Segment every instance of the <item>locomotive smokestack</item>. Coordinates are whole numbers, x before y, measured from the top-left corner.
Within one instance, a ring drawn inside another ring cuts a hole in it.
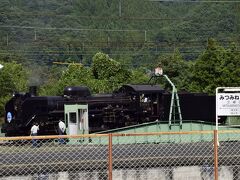
[[[29,89],[29,93],[33,96],[37,96],[37,86],[30,86]]]

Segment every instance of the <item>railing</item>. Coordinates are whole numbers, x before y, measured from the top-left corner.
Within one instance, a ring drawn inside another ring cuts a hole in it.
[[[68,180],[77,179],[92,179],[96,180],[107,179],[111,180],[134,179],[147,179],[151,180],[158,179],[162,180],[179,179],[222,179],[226,180],[231,179],[239,179],[240,175],[239,167],[240,161],[240,130],[232,131],[218,131],[213,131],[168,132],[146,133],[116,134],[97,134],[70,136],[37,136],[0,138],[0,180],[11,179],[64,179]]]

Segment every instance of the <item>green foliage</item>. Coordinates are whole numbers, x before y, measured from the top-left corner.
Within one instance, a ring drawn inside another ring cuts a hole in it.
[[[150,78],[151,72],[151,71],[145,68],[136,68],[138,69],[133,69],[132,71],[132,75],[130,83],[135,84],[147,84]]]
[[[116,61],[112,59],[106,54],[99,52],[93,57],[92,70],[94,76],[97,80],[105,82],[108,81],[109,89],[109,90],[113,90],[121,85],[121,84],[129,82],[131,77],[131,72],[125,68],[124,67],[123,65]]]
[[[21,64],[17,64],[16,62],[8,63],[10,62],[6,63],[0,61],[0,65],[1,63],[4,67],[1,69],[0,70],[0,87],[1,85],[0,92],[0,115],[3,115],[4,110],[4,106],[7,100],[11,97],[14,92],[19,92],[26,91],[27,89],[27,72],[23,67]]]
[[[151,64],[151,67],[155,67],[159,64],[163,68],[164,72],[176,86],[180,90],[186,90],[194,92],[203,92],[211,94],[214,94],[216,86],[238,86],[240,82],[240,69],[239,64],[240,54],[235,44],[233,44],[227,49],[221,46],[213,39],[209,39],[206,51],[203,52],[196,61],[186,61],[177,49],[171,54],[159,56],[156,60],[157,64]],[[123,64],[112,59],[106,53],[96,53],[93,59],[91,67],[80,66],[76,64],[72,64],[64,71],[59,81],[57,81],[57,78],[53,78],[45,88],[44,94],[47,90],[52,92],[51,95],[57,94],[61,96],[64,87],[69,86],[86,85],[91,89],[93,93],[102,93],[111,92],[123,84],[131,83],[136,84],[146,84],[150,77],[150,70],[144,67],[128,70],[126,68]],[[162,78],[159,82],[164,88],[171,89],[170,84]],[[125,62],[122,59],[121,62]]]
[[[180,52],[197,50],[203,51],[203,46],[198,46],[191,44],[196,41],[198,45],[204,43],[208,37],[212,37],[222,40],[237,40],[239,29],[239,13],[236,3],[200,3],[162,2],[139,0],[126,1],[124,0],[104,0],[100,1],[92,0],[68,0],[70,1],[56,0],[41,1],[1,0],[0,25],[11,27],[0,29],[1,40],[0,46],[3,51],[2,55],[7,59],[13,60],[13,56],[20,57],[31,62],[30,58],[40,62],[48,63],[53,60],[62,61],[66,61],[66,59],[75,60],[75,62],[87,62],[89,65],[93,55],[97,52],[101,51],[108,54],[113,54],[120,57],[113,57],[117,60],[122,57],[127,58],[134,67],[139,67],[145,64],[152,63],[153,59],[160,54],[172,52],[173,46],[179,48]],[[11,28],[12,25],[16,26],[37,27],[35,28]],[[186,54],[181,54],[185,57],[194,59]],[[151,42],[153,46],[145,46]]]
[[[233,42],[230,47],[226,51],[226,58],[224,64],[224,70],[222,75],[224,78],[223,84],[230,87],[238,87],[240,83],[240,63],[239,65],[240,59],[240,53],[238,49],[237,49],[235,44]]]
[[[61,95],[64,87],[70,85],[86,85],[94,92],[110,92],[122,84],[131,83],[146,83],[149,78],[146,74],[160,62],[163,67],[164,71],[179,89],[185,89],[193,91],[212,93],[216,86],[239,86],[239,63],[240,56],[237,48],[238,44],[226,48],[227,44],[219,45],[213,41],[208,41],[208,49],[204,50],[207,37],[213,37],[222,42],[237,41],[239,30],[239,13],[236,3],[198,3],[162,2],[139,0],[126,1],[112,0],[104,0],[100,1],[92,0],[71,0],[67,1],[59,0],[37,1],[1,0],[0,26],[31,26],[37,28],[4,28],[0,30],[1,39],[0,43],[1,51],[0,58],[3,62],[10,63],[15,61],[24,65],[29,70],[29,78],[23,79],[30,85],[40,85],[40,95]],[[25,85],[21,80],[13,75],[2,75],[2,94],[7,95],[16,90],[22,90]],[[52,67],[52,61],[75,62],[82,63],[87,66],[80,66],[72,63],[68,68]],[[167,88],[166,82],[160,82]],[[200,52],[199,58],[195,51]],[[7,77],[12,79],[4,82]],[[189,58],[194,62],[188,62]]]
[[[176,50],[171,54],[165,55],[158,57],[158,66],[162,67],[163,69],[163,73],[167,75],[175,85],[178,89],[185,89],[187,85],[188,77],[190,73],[189,71],[190,67],[190,64],[185,60],[183,58],[178,50]],[[159,82],[163,83],[164,87],[167,88],[171,88],[171,86],[168,82],[164,81],[164,83],[162,80]]]
[[[227,50],[223,47],[218,44],[214,39],[209,39],[207,48],[205,52],[198,58],[195,64],[192,69],[191,83],[189,86],[190,91],[198,92],[205,92],[211,94],[215,94],[216,87],[224,87],[239,86],[240,81],[239,74],[240,65],[238,63],[240,59],[239,52],[235,48],[231,48]]]
[[[18,64],[14,62],[10,63],[8,63],[0,62],[1,65],[2,63],[4,67],[0,70],[0,85],[1,87],[0,92],[1,96],[4,96],[12,94],[13,92],[20,91],[25,91],[27,87],[27,75],[26,71],[21,64]]]
[[[59,66],[53,66],[50,68],[45,68],[45,73],[46,77],[44,78],[48,79],[40,86],[39,93],[39,95],[51,96],[58,95],[62,94],[63,89],[59,90],[59,80],[61,77],[64,70],[66,70],[66,68]]]
[[[60,79],[58,83],[55,84],[57,85],[56,90],[58,95],[62,95],[63,93],[63,89],[67,86],[78,86],[82,85],[89,86],[91,85],[91,81],[93,78],[92,73],[90,69],[85,67],[81,65],[72,63],[68,67],[65,71],[63,71]]]
[[[107,79],[111,77],[112,76],[114,76],[117,71],[119,71],[120,68],[119,63],[110,58],[107,54],[101,52],[96,54],[95,55],[93,58],[92,70],[95,78],[98,79]]]
[[[93,63],[91,67],[87,67],[79,64],[71,63],[64,71],[60,69],[55,69],[51,74],[53,73],[53,75],[49,76],[49,80],[41,89],[41,93],[39,94],[46,95],[62,95],[63,89],[67,86],[80,86],[84,85],[90,88],[93,93],[102,93],[111,92],[123,84],[129,82],[131,78],[131,72],[125,68],[118,62],[110,58],[107,54],[101,53],[97,53],[93,58]],[[58,73],[54,75],[57,71],[55,70],[61,70],[61,76],[58,71]],[[58,79],[59,75],[60,77],[58,81]],[[138,77],[139,79],[142,77]]]

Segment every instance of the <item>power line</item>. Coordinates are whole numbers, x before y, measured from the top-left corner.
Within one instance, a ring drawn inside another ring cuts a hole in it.
[[[235,0],[208,0],[210,1],[204,0],[148,0],[151,2],[174,2],[183,3],[181,2],[186,3],[238,3],[240,2],[239,0],[233,1]]]
[[[16,53],[20,53],[28,55],[36,55],[36,56],[40,55],[44,55],[59,56],[63,56],[80,55],[91,55],[95,54],[100,51],[101,50],[90,53],[70,53],[66,54],[54,53],[40,52],[42,51],[36,52],[17,51],[16,50]],[[143,55],[156,54],[155,50],[154,52],[144,53],[135,53],[137,52],[129,53],[122,52],[118,53],[108,53],[106,54],[113,55],[119,55],[117,56],[122,55],[122,56],[127,55]],[[203,52],[201,51],[180,51],[180,53],[187,54],[199,54]],[[158,54],[164,53],[163,54],[173,53],[173,51],[157,51],[157,55]],[[0,54],[4,55],[8,55],[11,53],[9,52],[0,52]],[[10,51],[13,53],[15,52],[15,51]],[[129,52],[128,50],[127,52]]]
[[[109,32],[139,32],[144,33],[144,39],[146,40],[147,33],[154,32],[159,29],[123,29],[107,29],[101,28],[97,29],[93,28],[70,28],[52,27],[43,27],[31,26],[27,26],[9,25],[0,25],[0,28],[7,28],[12,29],[10,28],[22,29],[39,30],[54,30],[71,31],[92,31]],[[201,35],[210,35],[207,33],[212,33],[212,30],[209,29],[201,29],[201,31],[196,30],[194,31],[188,32],[192,34],[196,34],[201,33]],[[217,32],[228,32],[228,30],[220,30]],[[173,32],[179,32],[175,29],[170,30]],[[202,31],[204,30],[204,34]]]
[[[76,18],[91,19],[95,19],[100,20],[98,19],[107,20],[160,20],[164,21],[179,20],[184,20],[187,18],[171,18],[153,17],[139,17],[121,16],[122,17],[116,16],[80,16],[66,15],[50,13],[29,13],[23,12],[19,13],[15,12],[1,12],[2,15],[11,16],[17,16],[21,15],[26,16],[42,16],[59,17],[65,17]]]
[[[112,32],[144,32],[147,30],[137,29],[93,29],[85,28],[87,29],[83,28],[65,28],[49,27],[40,27],[28,26],[24,26],[8,25],[1,25],[0,28],[11,28],[28,29],[33,29],[50,30],[55,30],[72,31],[95,31]]]
[[[183,48],[191,48],[202,47],[206,47],[207,43],[207,41],[202,41],[204,42],[198,41],[200,42],[168,42],[170,43],[164,42],[151,42],[147,43],[141,42],[136,43],[138,42],[133,43],[129,42],[123,42],[118,44],[117,42],[109,43],[101,43],[97,42],[81,43],[82,42],[71,44],[69,47],[68,45],[64,46],[63,45],[59,46],[52,46],[52,44],[47,42],[41,43],[43,42],[35,43],[26,43],[22,44],[14,43],[10,44],[4,48],[1,49],[3,50],[7,50],[12,51],[12,49],[16,48],[21,45],[21,48],[17,48],[22,50],[25,49],[29,50],[29,48],[34,50],[36,48],[41,49],[44,51],[60,51],[62,52],[81,51],[89,49],[99,48],[118,49],[135,48],[140,49],[144,48],[149,49],[157,47],[162,48],[176,47],[178,48],[182,47]],[[231,41],[219,41],[217,42],[228,43],[233,42]]]
[[[10,53],[37,53],[41,54],[43,53],[48,54],[52,55],[50,54],[72,55],[79,55],[83,54],[87,52],[93,52],[89,50],[82,52],[84,51],[74,51],[58,50],[60,51],[54,50],[34,50],[36,51],[32,50],[1,50],[0,53],[8,52],[8,53],[12,52]],[[128,52],[133,52],[133,53],[137,51],[136,49],[136,51],[124,50],[112,50],[115,52],[121,52],[119,53]],[[165,51],[167,50],[166,49],[164,50],[156,50],[159,52]],[[96,53],[94,52],[99,51],[101,50],[96,50],[92,53]],[[186,52],[186,49],[189,49],[187,48],[185,48],[185,50]],[[192,48],[190,47],[189,47],[190,50]],[[167,51],[167,52],[171,52],[169,51]],[[171,49],[172,51],[172,48]]]
[[[166,47],[170,47],[174,46],[181,47],[181,46],[188,47],[192,48],[198,46],[206,46],[207,44],[207,40],[192,40],[174,41],[127,41],[82,41],[73,40],[69,41],[61,41],[57,43],[67,43],[65,47],[63,44],[59,44],[59,46],[51,46],[55,44],[54,43],[47,41],[41,40],[37,40],[35,41],[29,42],[25,42],[20,44],[21,48],[23,47],[40,48],[46,46],[50,49],[55,49],[68,48],[67,44],[68,45],[70,45],[70,48],[120,48],[125,47],[123,48],[139,47],[137,48]],[[220,43],[225,43],[223,44],[234,42],[239,44],[240,40],[238,39],[227,40],[225,39],[218,39],[217,42]],[[12,40],[10,44],[9,42],[7,47],[16,47],[19,45],[18,42],[13,41]],[[2,45],[3,47],[3,43],[1,43]]]

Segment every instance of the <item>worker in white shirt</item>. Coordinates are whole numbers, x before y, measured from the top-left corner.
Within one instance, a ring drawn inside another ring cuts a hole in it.
[[[30,135],[33,136],[37,136],[38,135],[39,127],[38,123],[34,123],[31,129],[31,131]],[[32,141],[32,143],[34,147],[37,146],[38,146],[37,140],[38,142],[38,140],[34,138]]]
[[[58,124],[58,129],[59,135],[64,135],[65,134],[66,126],[65,124],[61,119]],[[65,140],[61,138],[59,140],[60,145],[61,144],[65,144]]]

